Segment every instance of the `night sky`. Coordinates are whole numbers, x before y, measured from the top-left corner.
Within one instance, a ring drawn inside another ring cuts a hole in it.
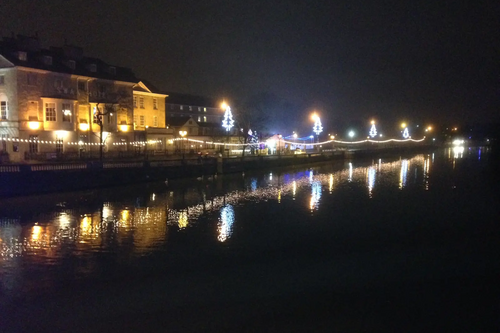
[[[36,32],[46,47],[63,45],[65,38],[68,43],[83,47],[86,55],[98,57],[110,63],[132,68],[138,77],[148,80],[164,91],[188,93],[228,100],[237,105],[257,94],[264,93],[273,94],[289,104],[291,116],[297,123],[312,124],[308,118],[312,109],[318,110],[325,123],[344,124],[351,122],[366,123],[373,118],[388,126],[404,120],[414,123],[462,123],[499,121],[499,44],[498,37],[500,12],[497,1],[411,1],[274,1],[270,0],[222,1],[123,1],[2,0],[1,6],[0,34],[9,37],[11,33],[31,35]]]

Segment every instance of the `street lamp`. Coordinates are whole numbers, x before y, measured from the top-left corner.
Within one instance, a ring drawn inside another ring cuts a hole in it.
[[[351,131],[349,131],[348,135],[351,139],[352,140],[355,135],[355,133],[352,129]]]

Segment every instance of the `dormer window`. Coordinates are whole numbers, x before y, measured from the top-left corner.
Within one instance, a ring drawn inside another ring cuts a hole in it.
[[[110,68],[109,66],[109,73],[113,75],[116,75],[116,67],[111,66]]]
[[[89,70],[92,72],[96,72],[97,70],[97,66],[96,64],[92,64],[89,66]]]
[[[27,52],[21,51],[19,51],[18,54],[18,59],[21,61],[27,61]]]
[[[44,64],[49,66],[52,65],[53,61],[52,56],[44,56],[43,59]]]
[[[76,64],[75,60],[69,60],[68,63],[68,67],[73,70],[76,68]]]

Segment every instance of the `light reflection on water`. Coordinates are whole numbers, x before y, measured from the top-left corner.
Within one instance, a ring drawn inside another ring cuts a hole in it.
[[[312,170],[301,172],[273,175],[269,173],[267,178],[260,183],[256,177],[248,179],[248,187],[232,190],[223,194],[208,195],[209,185],[201,191],[201,195],[193,188],[180,191],[167,191],[148,195],[149,201],[143,205],[138,197],[133,206],[118,202],[104,202],[99,210],[82,212],[66,209],[47,217],[34,216],[32,220],[22,225],[9,223],[0,226],[0,270],[5,262],[14,258],[36,256],[44,258],[58,258],[62,256],[60,248],[71,245],[74,254],[113,250],[120,251],[116,247],[133,240],[133,253],[139,255],[146,254],[158,244],[166,241],[167,230],[174,227],[178,230],[188,229],[197,223],[201,216],[212,218],[213,212],[219,212],[216,236],[219,241],[223,242],[230,238],[237,218],[234,208],[247,202],[255,203],[272,200],[279,202],[289,199],[296,200],[305,189],[310,193],[306,206],[312,212],[320,210],[323,188],[328,188],[328,193],[332,195],[341,184],[366,182],[367,196],[373,197],[379,177],[385,177],[384,182],[391,182],[402,190],[408,183],[410,165],[418,166],[421,171],[424,187],[428,189],[431,160],[429,156],[419,155],[410,159],[384,163],[380,160],[367,167],[356,167],[350,162],[347,169],[326,173],[316,173]],[[178,203],[181,196],[182,208],[174,208]],[[394,174],[399,169],[399,178]],[[302,205],[300,199],[296,205]],[[214,183],[209,186],[219,186]]]
[[[241,213],[241,207],[250,204],[260,209],[266,205],[267,209],[278,209],[278,205],[304,211],[311,216],[320,216],[320,211],[329,209],[328,201],[340,193],[347,195],[345,189],[362,193],[368,198],[376,198],[383,191],[391,189],[398,193],[416,185],[423,190],[432,190],[431,175],[434,163],[434,154],[387,162],[378,159],[368,163],[349,162],[343,169],[335,169],[330,166],[309,168],[291,172],[268,172],[247,177],[235,175],[221,176],[212,181],[194,181],[177,188],[155,189],[140,197],[131,190],[129,195],[123,193],[121,199],[98,200],[90,205],[75,208],[66,203],[56,203],[50,212],[36,213],[22,219],[0,216],[0,274],[15,275],[22,271],[29,272],[31,265],[59,265],[64,259],[82,256],[88,258],[100,253],[124,253],[131,258],[148,255],[155,251],[161,251],[169,241],[169,235],[191,234],[200,226],[204,226],[215,244],[231,244],[238,241],[239,234],[234,234],[241,224],[254,223]],[[455,156],[450,148],[445,154],[454,160]],[[89,265],[89,275],[93,268]]]

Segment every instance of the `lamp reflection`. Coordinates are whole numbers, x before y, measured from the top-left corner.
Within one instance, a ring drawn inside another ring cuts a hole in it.
[[[348,181],[350,182],[352,181],[353,171],[352,163],[350,161],[349,163],[349,174]]]
[[[375,183],[376,172],[375,168],[371,167],[368,170],[368,176],[367,174],[368,179],[367,184],[368,182],[368,188],[369,196],[371,199],[372,195],[372,191]]]
[[[220,216],[218,226],[218,241],[223,242],[230,238],[233,232],[234,216],[234,209],[232,205],[225,205],[220,211]]]
[[[321,186],[321,182],[317,181],[313,183],[311,187],[311,194],[310,207],[311,211],[318,208],[319,204],[319,201],[321,197],[321,192],[322,188]]]
[[[406,160],[402,160],[401,165],[400,178],[399,185],[399,189],[403,189],[404,186],[405,188],[407,181],[408,162],[408,160],[404,159]]]
[[[39,241],[42,231],[42,227],[38,225],[34,225],[32,229],[32,233],[31,237],[32,241]]]
[[[333,174],[330,174],[329,179],[329,192],[331,195],[333,188]]]
[[[453,151],[454,157],[455,159],[462,158],[463,158],[464,148],[463,146],[455,146],[457,147],[453,147]]]
[[[185,211],[180,211],[179,214],[178,225],[180,229],[186,228],[188,224],[188,219],[187,212]]]

